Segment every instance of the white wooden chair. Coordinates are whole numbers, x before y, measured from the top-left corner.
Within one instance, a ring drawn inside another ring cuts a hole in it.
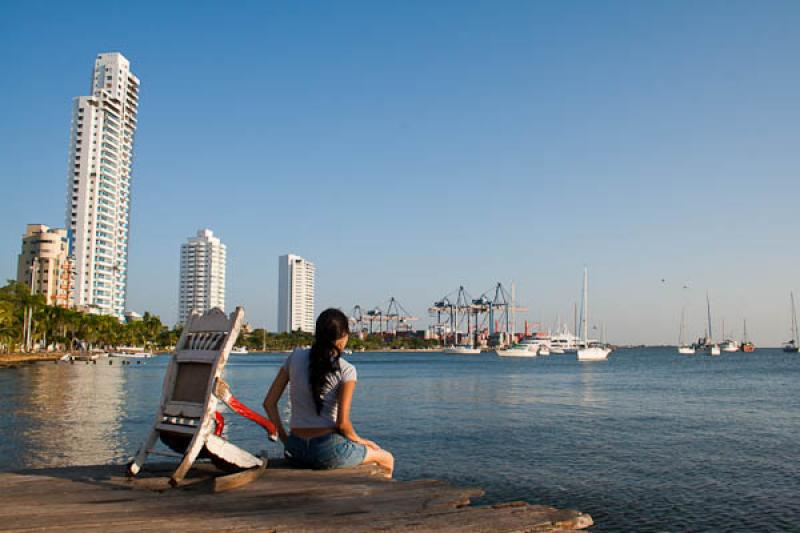
[[[222,435],[224,420],[217,409],[220,400],[234,411],[260,424],[272,439],[276,440],[276,428],[268,420],[250,410],[234,398],[222,376],[230,351],[237,339],[243,319],[244,311],[240,306],[228,317],[219,309],[212,309],[201,315],[195,312],[188,319],[164,377],[161,401],[152,430],[132,461],[128,465],[128,474],[133,477],[139,473],[148,455],[152,454],[179,457],[181,461],[169,480],[173,486],[179,484],[198,457],[209,457],[217,466],[227,470],[236,469],[262,468],[266,466],[266,458],[257,457],[227,441]],[[178,454],[156,451],[154,447],[158,438]]]

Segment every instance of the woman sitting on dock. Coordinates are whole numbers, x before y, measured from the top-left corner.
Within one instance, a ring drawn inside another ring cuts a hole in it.
[[[355,366],[340,357],[349,339],[348,318],[338,309],[327,309],[320,314],[316,322],[315,341],[310,349],[296,349],[287,358],[273,382],[263,404],[268,416],[277,427],[279,436],[284,445],[286,457],[291,463],[302,467],[320,469],[344,468],[361,464],[376,463],[392,475],[394,462],[392,454],[356,433],[350,419],[350,411],[357,378]],[[286,387],[290,383],[291,412],[290,433],[286,433],[279,415],[278,402]]]

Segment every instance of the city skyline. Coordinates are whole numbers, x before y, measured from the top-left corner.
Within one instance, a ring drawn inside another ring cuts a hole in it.
[[[716,328],[748,321],[749,335],[759,344],[777,345],[789,335],[789,291],[800,288],[795,268],[794,200],[799,194],[800,112],[794,102],[800,82],[794,63],[800,8],[790,3],[708,2],[648,6],[622,2],[573,9],[566,5],[511,3],[501,9],[477,2],[454,6],[295,6],[244,4],[229,13],[204,5],[172,4],[154,21],[152,3],[130,13],[118,7],[97,13],[11,4],[0,7],[0,60],[9,74],[0,95],[9,105],[0,129],[0,175],[19,202],[8,202],[1,214],[0,274],[14,278],[20,233],[33,221],[59,227],[63,218],[63,162],[71,98],[85,83],[88,60],[103,51],[120,51],[147,83],[137,143],[128,285],[128,309],[158,313],[167,322],[177,315],[175,246],[198,227],[210,226],[226,237],[229,250],[228,305],[244,305],[254,326],[276,324],[275,256],[288,249],[313,258],[319,270],[317,308],[381,305],[393,295],[419,317],[437,299],[464,284],[476,296],[498,281],[517,285],[519,303],[531,309],[519,321],[571,317],[584,264],[590,268],[593,323],[606,322],[611,342],[676,343],[681,307],[688,305],[691,336],[702,334],[706,291],[710,291]],[[198,39],[195,28],[216,27],[213,39]],[[95,22],[93,32],[74,32],[74,26]]]

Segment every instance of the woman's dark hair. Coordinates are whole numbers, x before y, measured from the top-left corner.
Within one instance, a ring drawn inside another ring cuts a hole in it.
[[[330,375],[340,371],[339,363],[340,351],[336,346],[336,341],[349,334],[349,324],[346,315],[338,309],[330,308],[322,312],[317,319],[315,330],[315,340],[310,350],[309,363],[309,381],[318,416],[323,408],[323,397],[330,387]]]

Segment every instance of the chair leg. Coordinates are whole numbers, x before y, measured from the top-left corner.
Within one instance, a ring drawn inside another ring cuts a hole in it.
[[[133,460],[127,464],[126,472],[129,477],[135,477],[140,471],[145,462],[150,450],[152,449],[158,436],[158,432],[153,428],[145,441],[137,452],[137,453]]]
[[[172,475],[169,482],[173,487],[178,485],[186,475],[202,449],[211,431],[210,425],[207,424],[197,431],[187,449],[181,462],[178,467]]]

